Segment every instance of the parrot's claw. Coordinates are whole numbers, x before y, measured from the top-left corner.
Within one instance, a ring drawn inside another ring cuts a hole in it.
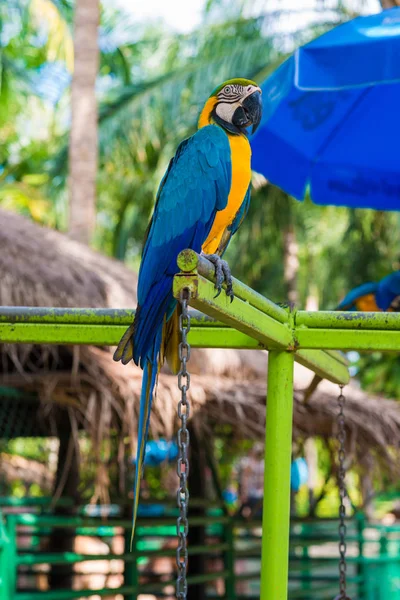
[[[226,285],[226,294],[232,302],[234,298],[232,275],[228,263],[215,254],[209,254],[211,255],[204,254],[205,258],[207,258],[215,267],[215,275],[216,279],[215,284],[215,288],[217,291],[215,298],[219,296],[222,290],[222,286],[225,281]]]

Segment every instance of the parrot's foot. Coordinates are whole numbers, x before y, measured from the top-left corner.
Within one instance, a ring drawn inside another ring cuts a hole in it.
[[[208,259],[215,267],[215,275],[216,279],[215,284],[215,288],[217,291],[215,298],[219,296],[222,290],[222,285],[225,281],[226,285],[226,294],[232,302],[234,298],[232,275],[228,263],[224,260],[220,258],[217,254],[204,254],[204,257]]]

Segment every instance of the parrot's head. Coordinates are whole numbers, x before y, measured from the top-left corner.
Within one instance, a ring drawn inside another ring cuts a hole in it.
[[[238,78],[226,81],[215,89],[210,96],[201,114],[199,122],[199,127],[209,124],[213,121],[231,133],[236,134],[245,134],[248,127],[252,125],[252,133],[255,132],[260,122],[262,114],[261,90],[255,82],[245,79]]]

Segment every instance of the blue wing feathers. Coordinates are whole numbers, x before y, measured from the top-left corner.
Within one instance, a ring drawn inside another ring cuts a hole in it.
[[[148,433],[151,405],[158,368],[158,356],[160,349],[165,316],[170,316],[176,304],[172,294],[172,281],[177,269],[176,263],[179,252],[188,247],[199,252],[211,229],[217,212],[226,207],[231,185],[231,153],[228,138],[225,132],[217,126],[212,125],[200,129],[195,135],[181,143],[160,184],[153,216],[148,231],[139,272],[138,293],[138,304],[133,331],[133,361],[144,369],[140,406],[138,445],[134,495],[133,530],[135,524],[139,495],[139,488],[146,440]]]
[[[350,291],[341,302],[337,306],[336,310],[355,310],[355,304],[357,300],[366,295],[371,294],[375,294],[378,287],[377,283],[372,282],[370,283],[366,283],[359,286]]]
[[[370,294],[374,294],[377,307],[381,310],[385,311],[389,309],[394,301],[400,296],[400,271],[396,271],[388,275],[377,283],[373,282],[363,284],[351,290],[339,304],[336,310],[356,310],[356,301],[363,297]]]
[[[211,125],[203,128],[179,146],[177,153],[170,164],[167,174],[163,179],[142,259],[139,275],[138,294],[138,301],[141,307],[140,318],[143,323],[143,328],[138,325],[135,335],[134,361],[139,362],[144,347],[148,347],[147,337],[154,334],[154,327],[163,321],[166,296],[172,285],[172,278],[176,272],[176,259],[180,251],[186,248],[191,248],[199,252],[212,226],[216,212],[226,207],[231,183],[231,163],[229,142],[227,136],[219,127]],[[152,319],[152,327],[147,327],[146,322],[150,309],[156,312]],[[163,279],[167,279],[168,285],[158,283]],[[147,303],[148,310],[143,309]]]
[[[391,307],[392,302],[400,295],[400,271],[397,271],[390,274],[384,278],[379,282],[378,287],[376,294],[376,300],[377,304],[381,310],[386,310]]]

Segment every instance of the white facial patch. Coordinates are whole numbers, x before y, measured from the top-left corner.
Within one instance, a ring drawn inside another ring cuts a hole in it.
[[[232,123],[232,120],[235,110],[242,105],[240,102],[229,103],[219,102],[216,107],[216,112],[217,116],[224,120],[225,122]]]

